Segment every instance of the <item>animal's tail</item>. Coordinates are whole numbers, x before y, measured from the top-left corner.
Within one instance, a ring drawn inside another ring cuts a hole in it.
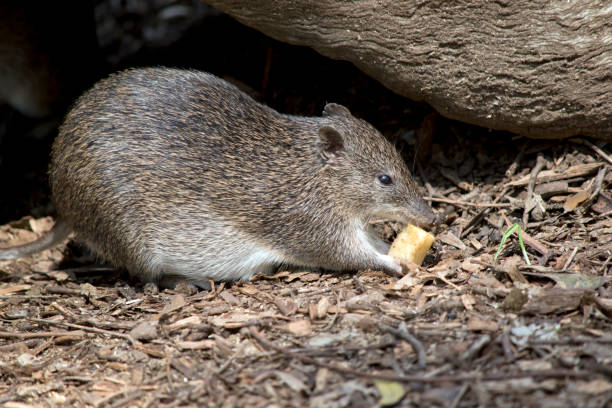
[[[33,242],[21,245],[7,248],[0,248],[0,260],[15,259],[45,250],[55,246],[68,237],[71,232],[71,228],[61,220],[58,220],[50,231],[50,232]]]

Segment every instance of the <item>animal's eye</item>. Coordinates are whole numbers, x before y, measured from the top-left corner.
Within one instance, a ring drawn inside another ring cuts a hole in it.
[[[393,184],[393,180],[390,175],[385,174],[381,174],[377,176],[377,178],[380,183],[381,184],[387,186]]]

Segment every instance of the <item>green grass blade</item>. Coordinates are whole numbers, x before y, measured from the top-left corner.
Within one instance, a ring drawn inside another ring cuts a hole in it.
[[[510,226],[504,233],[497,251],[494,257],[494,262],[497,262],[497,259],[502,250],[505,243],[508,237],[509,237],[518,227],[520,232],[520,226],[517,224],[513,224],[515,225]]]
[[[522,237],[522,230],[519,226],[518,230],[518,234],[519,244],[523,255],[528,265],[531,265],[530,261],[527,254],[524,243]],[[518,227],[518,224],[514,224],[517,225]]]

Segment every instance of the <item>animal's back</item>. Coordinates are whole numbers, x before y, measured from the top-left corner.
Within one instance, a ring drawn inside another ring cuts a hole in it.
[[[185,253],[185,259],[203,258],[218,259],[229,256],[221,247],[232,247],[238,254],[240,242],[253,248],[245,249],[245,253],[262,252],[261,259],[271,256],[242,234],[241,224],[261,223],[257,214],[268,211],[265,206],[279,206],[277,181],[296,176],[287,168],[287,178],[282,177],[283,168],[278,166],[279,157],[287,162],[309,160],[292,139],[297,134],[285,128],[291,122],[271,109],[256,102],[230,84],[206,73],[159,68],[150,69],[125,71],[102,81],[79,99],[68,116],[53,147],[50,176],[53,196],[60,217],[67,221],[79,236],[104,257],[139,273],[150,269],[153,264],[162,273],[181,265],[180,251]],[[191,264],[182,266],[180,272],[197,268]],[[212,268],[210,262],[199,267]],[[262,195],[270,197],[262,203]],[[132,264],[123,265],[125,259]]]

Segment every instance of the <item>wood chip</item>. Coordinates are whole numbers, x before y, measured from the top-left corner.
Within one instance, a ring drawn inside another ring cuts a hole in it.
[[[194,341],[180,341],[176,342],[176,346],[180,349],[185,350],[199,350],[212,349],[215,345],[217,341],[210,339],[204,339],[206,340]]]
[[[555,170],[551,170],[541,171],[536,178],[536,183],[540,183],[553,181],[573,178],[592,174],[602,166],[605,164],[601,162],[591,163],[573,166],[562,172],[559,172]],[[530,174],[517,180],[507,183],[507,185],[513,187],[524,186],[528,184],[530,179]]]
[[[303,336],[308,335],[312,333],[312,328],[310,320],[305,319],[301,320],[298,320],[290,322],[286,325],[288,332],[298,336]]]
[[[523,313],[530,314],[541,314],[560,313],[575,310],[582,305],[590,304],[594,303],[594,299],[592,291],[581,289],[562,289],[554,288],[541,291],[531,297],[523,309]]]

